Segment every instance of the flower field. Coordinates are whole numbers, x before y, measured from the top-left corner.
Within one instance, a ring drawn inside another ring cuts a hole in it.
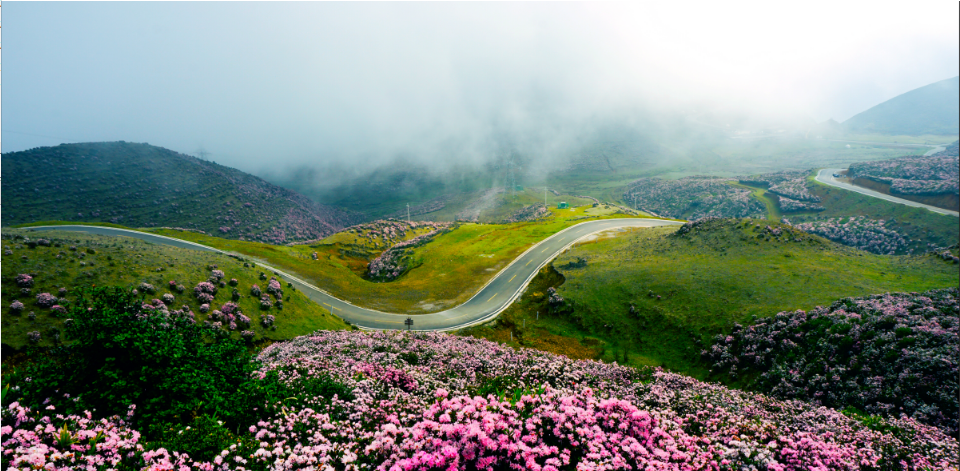
[[[80,469],[88,463],[114,465],[119,468],[236,470],[295,469],[380,469],[384,470],[477,469],[556,470],[567,469],[742,469],[775,470],[828,469],[956,469],[958,441],[910,418],[861,420],[824,407],[733,390],[658,370],[643,370],[592,361],[580,361],[527,349],[517,350],[484,340],[439,334],[319,332],[266,348],[257,359],[263,364],[257,376],[278,375],[279,381],[294,389],[308,387],[322,376],[326,388],[306,395],[301,407],[285,407],[280,403],[260,408],[260,416],[221,442],[222,450],[197,459],[182,451],[139,440],[135,407],[124,417],[89,418],[82,414],[62,415],[55,407],[29,408],[15,402],[3,410],[3,465],[25,467],[52,464],[60,469]],[[81,441],[94,436],[106,438],[94,448]],[[181,438],[194,433],[184,428]]]
[[[638,208],[664,217],[692,219],[707,217],[763,217],[766,208],[762,203],[750,197],[750,191],[729,185],[725,179],[701,177],[687,177],[676,180],[668,180],[656,178],[645,178],[632,182],[624,192],[623,199],[632,206],[635,200]]]
[[[751,375],[757,389],[782,398],[807,400],[837,408],[855,408],[870,414],[897,417],[905,416],[942,429],[945,433],[956,436],[960,422],[958,375],[960,309],[957,287],[918,293],[899,293],[842,299],[825,308],[821,307],[810,311],[782,312],[747,327],[737,326],[731,334],[718,336],[710,350],[702,353],[713,362],[713,368],[727,371],[732,375]]]
[[[3,166],[9,176],[2,184],[3,193],[8,195],[8,209],[2,215],[3,226],[51,220],[78,222],[107,222],[133,227],[178,227],[226,238],[281,244],[320,239],[361,220],[361,215],[319,204],[293,191],[279,187],[241,171],[154,146],[122,142],[67,144],[3,154]]]
[[[511,223],[527,221],[534,221],[551,215],[551,212],[541,203],[526,206],[516,211],[507,218],[503,223]]]
[[[891,192],[908,195],[956,195],[960,193],[960,162],[957,155],[944,152],[931,156],[911,156],[888,160],[856,163],[850,165],[849,175],[854,178],[859,177],[890,184]]]
[[[798,224],[795,227],[806,232],[824,237],[835,242],[878,254],[910,253],[909,247],[909,239],[892,229],[887,228],[884,220],[874,220],[863,217],[852,217],[848,218],[831,218],[821,221],[816,221]]]

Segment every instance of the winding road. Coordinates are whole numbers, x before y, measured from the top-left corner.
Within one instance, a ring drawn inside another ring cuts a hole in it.
[[[482,287],[474,296],[464,303],[451,309],[435,313],[414,315],[387,313],[360,307],[335,297],[295,276],[258,262],[264,269],[276,272],[311,299],[343,319],[360,328],[375,330],[395,330],[407,328],[404,322],[408,317],[414,320],[412,330],[425,331],[445,331],[458,329],[485,322],[494,318],[502,312],[515,300],[543,266],[578,241],[592,234],[618,228],[681,225],[681,222],[656,219],[607,219],[584,222],[567,228],[536,244],[515,259]],[[73,225],[31,227],[27,229],[42,231],[56,230],[82,232],[99,235],[132,237],[153,243],[230,255],[237,255],[204,245],[160,235],[124,229],[96,226]]]
[[[907,205],[913,207],[925,208],[936,213],[960,217],[960,213],[950,210],[924,204],[900,198],[837,180],[833,175],[846,170],[835,168],[833,169],[821,169],[816,177],[816,180],[827,185],[851,191],[885,200],[890,202]]]

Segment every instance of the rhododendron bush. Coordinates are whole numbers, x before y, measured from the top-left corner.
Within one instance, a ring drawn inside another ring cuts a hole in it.
[[[267,347],[256,359],[261,365],[256,378],[275,378],[290,388],[290,397],[258,408],[260,416],[238,430],[238,436],[211,456],[191,456],[182,449],[150,447],[151,451],[133,453],[143,467],[154,469],[378,469],[387,470],[480,469],[554,470],[573,469],[949,469],[957,467],[957,440],[908,418],[864,422],[828,408],[733,390],[658,370],[643,370],[592,361],[579,361],[532,350],[517,350],[481,339],[422,332],[318,332]],[[19,409],[4,410],[4,464],[28,453],[13,436],[32,425],[13,420]],[[56,411],[36,411],[52,416]]]
[[[856,216],[848,218],[831,218],[826,220],[797,224],[795,227],[806,232],[824,237],[832,241],[874,253],[886,255],[890,255],[906,251],[909,244],[909,240],[892,229],[885,227],[885,221]]]
[[[890,184],[892,193],[920,195],[929,195],[958,194],[960,190],[960,161],[956,155],[937,154],[933,156],[911,156],[888,160],[856,163],[849,165],[849,176],[864,178],[871,180]]]
[[[731,335],[718,337],[714,345],[703,355],[713,360],[714,368],[735,375],[747,372],[760,373],[754,385],[761,390],[783,398],[799,398],[838,408],[853,407],[869,413],[896,417],[904,415],[937,427],[956,436],[960,419],[958,403],[958,356],[960,356],[958,290],[951,288],[921,293],[900,293],[839,300],[829,307],[809,311],[783,312],[745,328],[737,326]]]
[[[751,190],[731,186],[726,179],[701,177],[687,177],[676,180],[668,180],[656,178],[644,178],[631,183],[623,196],[625,201],[631,205],[664,217],[695,219],[706,217],[762,217],[765,211],[763,203],[750,197]]]

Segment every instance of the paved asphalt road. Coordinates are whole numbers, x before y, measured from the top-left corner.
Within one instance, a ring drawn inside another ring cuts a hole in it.
[[[383,330],[406,328],[404,321],[409,317],[414,320],[413,330],[430,331],[441,331],[457,329],[489,320],[497,316],[517,298],[523,289],[547,263],[578,240],[601,231],[625,227],[651,227],[683,224],[679,222],[654,219],[610,219],[585,222],[568,228],[536,244],[518,257],[492,279],[475,295],[465,303],[448,310],[429,314],[411,315],[381,312],[360,307],[338,298],[294,276],[258,262],[264,269],[280,273],[284,280],[291,283],[313,300],[350,323],[361,328]],[[101,235],[133,237],[153,243],[219,253],[228,253],[217,249],[199,244],[149,233],[99,226],[66,225],[33,227],[28,229],[75,231]]]
[[[914,207],[926,208],[931,211],[942,214],[960,217],[960,213],[953,211],[895,197],[862,187],[839,181],[832,175],[838,174],[846,169],[821,169],[816,178],[816,180],[825,184],[870,196],[882,199],[888,201]]]

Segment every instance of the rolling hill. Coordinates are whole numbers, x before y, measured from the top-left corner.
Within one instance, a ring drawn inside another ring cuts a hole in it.
[[[849,132],[890,134],[897,135],[957,135],[960,129],[960,77],[955,77],[924,86],[900,95],[860,113],[842,123],[845,130]]]
[[[2,154],[3,173],[2,190],[6,201],[1,224],[5,226],[48,220],[83,222],[106,222],[135,227],[175,227],[199,231],[226,238],[257,241],[279,244],[320,239],[361,221],[361,215],[317,203],[293,191],[274,185],[247,173],[156,146],[121,141],[113,142],[67,144]]]

